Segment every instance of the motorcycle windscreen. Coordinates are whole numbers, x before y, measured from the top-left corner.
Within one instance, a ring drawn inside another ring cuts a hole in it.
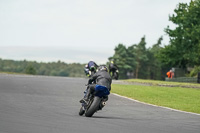
[[[99,85],[96,85],[95,90],[95,96],[102,97],[106,95],[109,95],[110,93],[107,87]]]

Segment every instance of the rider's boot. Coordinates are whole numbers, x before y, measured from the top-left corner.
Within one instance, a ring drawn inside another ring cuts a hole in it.
[[[89,95],[90,95],[89,91],[88,91],[83,99],[80,100],[80,103],[84,103],[87,104],[89,100]]]

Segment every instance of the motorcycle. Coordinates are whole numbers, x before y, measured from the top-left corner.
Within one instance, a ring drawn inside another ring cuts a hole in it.
[[[81,117],[84,113],[86,117],[92,117],[94,113],[100,110],[102,110],[102,109],[106,104],[107,98],[108,100],[108,95],[110,94],[109,90],[104,86],[98,85],[96,85],[95,90],[92,94],[90,94],[88,103],[82,103],[79,113],[79,114]],[[87,92],[85,91],[84,93],[86,94]]]

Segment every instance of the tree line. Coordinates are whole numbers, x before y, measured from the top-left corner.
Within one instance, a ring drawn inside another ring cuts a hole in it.
[[[115,52],[113,56],[108,59],[111,60],[112,60],[118,65],[120,73],[120,78],[124,78],[123,79],[128,78],[132,78],[151,79],[161,79],[162,77],[162,71],[164,67],[162,67],[162,63],[158,60],[157,55],[161,48],[160,44],[161,46],[162,37],[159,38],[156,44],[153,45],[152,48],[146,48],[146,44],[145,37],[142,37],[140,42],[138,44],[134,44],[128,47],[122,44],[117,44],[119,45],[114,48]]]
[[[35,61],[28,61],[24,60],[22,61],[6,60],[0,59],[0,71],[5,72],[23,73],[27,74],[38,75],[58,76],[75,77],[83,77],[85,76],[84,71],[84,64],[76,63],[68,64],[60,61],[54,62],[45,63],[43,62],[39,63]]]

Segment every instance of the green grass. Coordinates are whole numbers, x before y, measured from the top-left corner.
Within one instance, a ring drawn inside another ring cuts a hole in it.
[[[200,88],[200,84],[196,83],[190,83],[176,82],[158,81],[160,80],[151,80],[137,79],[129,79],[127,80],[122,80],[122,81],[130,83],[137,83],[148,84],[156,86],[173,86],[180,87],[195,88]]]
[[[131,85],[124,85],[116,84],[112,84],[112,91],[110,92],[114,93],[128,97],[133,99],[152,104],[162,106],[169,107],[171,108],[189,112],[200,113],[200,89],[183,88],[179,87],[169,87],[151,86]]]

